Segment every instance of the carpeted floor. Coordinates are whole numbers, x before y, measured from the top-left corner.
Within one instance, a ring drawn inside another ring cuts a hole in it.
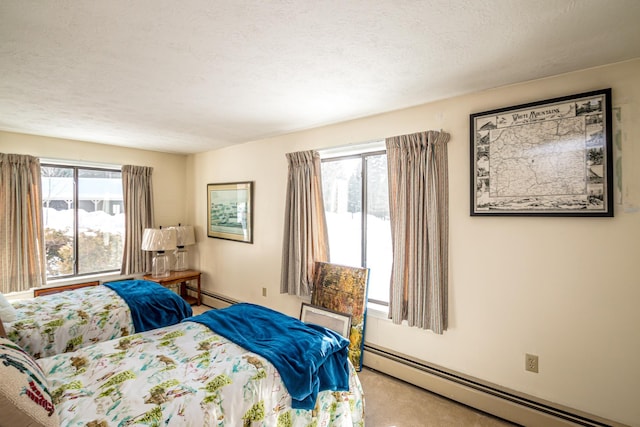
[[[486,427],[513,426],[515,425],[474,409],[460,404],[397,379],[365,367],[359,374],[365,395],[366,427],[440,427],[467,426]]]

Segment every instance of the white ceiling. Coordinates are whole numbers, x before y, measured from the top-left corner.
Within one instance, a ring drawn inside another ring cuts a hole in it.
[[[398,109],[466,93],[640,57],[640,0],[191,0],[1,0],[0,5],[0,130],[113,144],[176,153],[193,153]]]

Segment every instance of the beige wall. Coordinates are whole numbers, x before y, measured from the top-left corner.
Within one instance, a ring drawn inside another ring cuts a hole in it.
[[[369,316],[366,328],[366,340],[453,370],[599,416],[634,425],[640,425],[640,407],[638,401],[640,338],[640,249],[640,223],[639,142],[640,60],[628,62],[501,88],[445,100],[405,110],[190,156],[187,165],[189,178],[188,215],[197,226],[196,264],[204,273],[203,285],[206,289],[241,300],[264,304],[297,316],[301,300],[279,293],[280,270],[287,152],[348,144],[430,129],[442,129],[451,133],[449,148],[450,192],[450,328],[441,336],[419,329],[393,325],[386,319]],[[539,218],[469,217],[469,114],[481,111],[604,88],[613,88],[613,104],[622,108],[624,127],[623,164],[624,204],[615,206],[615,218]],[[254,245],[206,238],[206,183],[254,180],[255,186]],[[524,371],[524,353],[534,353],[540,356],[540,372],[535,374]],[[262,287],[268,290],[267,298],[261,295]]]
[[[187,208],[184,189],[186,180],[185,168],[187,157],[183,155],[170,154],[77,141],[5,132],[0,132],[0,153],[29,154],[37,157],[122,165],[128,164],[142,166],[149,166],[154,168],[153,178],[154,190],[155,218],[157,225],[168,225],[186,221]]]

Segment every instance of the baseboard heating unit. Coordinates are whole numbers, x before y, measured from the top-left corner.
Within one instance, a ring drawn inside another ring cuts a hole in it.
[[[240,302],[231,298],[205,290],[201,290],[202,303],[207,306],[218,309],[224,308]],[[191,286],[187,286],[188,291],[190,291],[194,296],[197,289]]]
[[[365,342],[365,349],[362,363],[367,367],[474,408],[512,422],[529,427],[541,426],[548,427],[586,426],[599,427],[624,427],[624,425],[545,401],[439,367],[429,364],[381,347]]]

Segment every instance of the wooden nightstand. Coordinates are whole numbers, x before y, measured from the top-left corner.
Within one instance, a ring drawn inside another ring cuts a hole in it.
[[[180,284],[180,294],[185,301],[192,305],[195,304],[199,306],[201,303],[201,272],[194,270],[187,270],[183,271],[171,271],[169,276],[160,278],[153,278],[150,274],[144,275],[143,279],[155,282],[167,287],[174,284]],[[186,284],[192,280],[197,280],[197,297],[193,297],[187,294]]]

